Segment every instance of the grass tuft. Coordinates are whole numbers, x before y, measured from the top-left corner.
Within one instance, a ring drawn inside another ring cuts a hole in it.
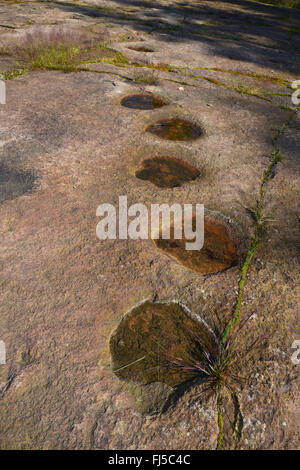
[[[113,52],[113,57],[105,58],[102,59],[102,61],[109,64],[123,67],[129,64],[129,60],[125,55],[118,51],[115,51],[109,50]]]
[[[81,32],[68,30],[58,27],[47,31],[36,28],[26,34],[22,44],[18,44],[9,50],[7,50],[1,52],[16,57],[18,62],[17,66],[14,70],[4,73],[4,79],[12,79],[30,71],[39,69],[46,70],[62,70],[66,72],[76,71],[81,64],[105,62],[120,66],[128,64],[128,60],[122,53],[110,49],[105,43],[103,37],[93,38],[89,35]]]
[[[138,83],[142,83],[150,85],[154,85],[157,83],[158,79],[158,78],[157,74],[153,71],[150,73],[142,72],[135,75],[133,79],[134,79],[134,81]]]
[[[52,69],[76,66],[80,61],[80,56],[85,50],[93,48],[93,42],[87,34],[73,31],[67,31],[61,28],[53,28],[47,31],[36,29],[31,32],[27,32],[23,42],[17,46],[15,51],[16,55],[21,62],[25,63],[32,69]]]

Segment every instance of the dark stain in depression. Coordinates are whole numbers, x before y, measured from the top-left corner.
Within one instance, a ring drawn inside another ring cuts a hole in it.
[[[192,165],[179,158],[167,156],[155,156],[142,160],[140,168],[136,170],[135,176],[140,179],[149,181],[158,187],[164,187],[169,188],[179,186],[184,182],[194,180],[200,175],[200,171]]]
[[[149,125],[145,130],[159,137],[167,140],[176,141],[188,141],[196,139],[203,135],[203,130],[197,125],[191,122],[184,119],[174,117],[172,118],[162,119],[156,122]]]
[[[139,52],[143,52],[150,53],[155,51],[149,47],[145,46],[128,46],[127,49]]]
[[[171,235],[170,239],[163,239],[160,232],[158,239],[153,240],[155,244],[158,248],[177,260],[181,264],[197,272],[204,274],[210,274],[223,271],[237,264],[239,257],[239,241],[228,223],[220,217],[209,214],[205,214],[204,227],[204,246],[199,250],[186,250],[186,244],[188,241],[183,235],[183,239],[174,239],[174,222],[171,226]],[[196,219],[194,214],[192,221],[193,232],[196,228]],[[184,235],[184,226],[182,232]]]
[[[121,101],[122,106],[134,109],[145,110],[160,108],[168,103],[158,96],[150,94],[132,94],[134,95],[125,96]]]
[[[123,381],[145,384],[162,382],[172,387],[176,387],[190,379],[195,375],[195,371],[178,367],[172,364],[172,358],[186,358],[188,365],[198,359],[199,343],[198,338],[206,337],[206,344],[210,346],[210,351],[214,350],[218,351],[218,346],[214,335],[204,322],[196,321],[185,308],[177,303],[162,304],[147,301],[133,309],[124,316],[116,330],[110,338],[110,349],[114,373]]]
[[[28,192],[32,190],[34,186],[35,178],[33,174],[29,171],[23,171],[8,167],[4,164],[0,162],[0,203],[1,203],[7,200],[12,200],[19,197]]]

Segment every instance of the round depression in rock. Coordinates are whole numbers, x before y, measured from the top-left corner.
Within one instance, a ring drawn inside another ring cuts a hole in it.
[[[203,135],[203,130],[199,126],[194,123],[187,120],[175,117],[171,117],[173,118],[162,119],[155,122],[147,126],[146,131],[151,133],[159,137],[167,140],[176,141],[188,141],[196,139]]]
[[[7,200],[11,200],[21,196],[26,193],[33,189],[35,178],[31,172],[27,171],[22,171],[12,168],[8,167],[2,163],[0,163],[0,203],[1,203]]]
[[[199,374],[198,370],[192,370],[187,365],[201,361],[201,350],[199,346],[199,338],[203,338],[212,356],[218,356],[218,346],[214,334],[204,322],[194,319],[185,307],[175,302],[165,303],[156,303],[148,300],[135,307],[125,315],[110,339],[110,349],[112,360],[112,367],[114,372],[120,379],[130,382],[145,384],[163,382],[172,387],[176,386]],[[180,366],[178,358],[182,358],[185,368]]]
[[[165,240],[162,236],[162,231],[161,226],[157,239],[153,240],[156,246],[161,250],[175,259],[184,266],[202,274],[211,274],[223,271],[237,264],[239,259],[239,241],[236,234],[224,218],[209,214],[205,214],[204,221],[204,246],[200,249],[187,249],[185,244],[195,241],[185,237],[185,227],[181,220],[176,222],[182,224],[182,238],[179,239],[174,237],[174,220],[170,228],[170,238]],[[190,222],[193,232],[200,230],[200,221],[198,221],[198,229],[196,223],[196,216],[194,213]]]
[[[127,49],[139,52],[145,52],[150,53],[155,51],[151,48],[147,46],[128,46]]]
[[[149,181],[158,187],[170,188],[172,187],[179,186],[185,182],[193,180],[199,176],[200,172],[197,168],[185,161],[179,158],[168,156],[153,156],[153,157],[144,159],[141,163],[140,167],[136,170],[135,176],[140,179]]]
[[[121,100],[121,105],[128,108],[143,110],[147,110],[159,108],[167,104],[168,103],[158,96],[150,94],[134,94],[126,96]]]

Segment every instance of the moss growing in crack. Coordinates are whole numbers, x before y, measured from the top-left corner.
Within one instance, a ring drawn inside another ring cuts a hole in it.
[[[270,179],[277,165],[282,159],[282,157],[279,151],[274,151],[271,156],[272,158],[270,164],[264,172],[260,188],[259,199],[256,207],[253,213],[255,217],[255,232],[251,242],[250,248],[248,252],[245,260],[242,266],[241,275],[238,288],[238,295],[236,305],[234,311],[233,316],[228,323],[225,328],[222,340],[224,343],[227,339],[231,331],[232,327],[238,324],[240,320],[243,301],[243,295],[245,282],[250,264],[258,246],[259,240],[259,236],[262,230],[263,221],[262,214],[265,190],[265,186]]]
[[[291,124],[292,118],[293,120],[294,111],[293,111],[289,120],[282,125],[275,133],[273,139],[274,143],[275,142],[285,133],[285,131],[289,129]]]
[[[263,173],[262,181],[260,186],[259,197],[256,207],[252,212],[255,220],[255,230],[252,238],[251,245],[241,269],[241,274],[238,287],[238,295],[232,318],[230,319],[225,328],[222,337],[222,344],[226,344],[232,338],[237,335],[237,331],[233,331],[233,327],[238,327],[241,319],[243,302],[244,287],[250,265],[259,243],[259,239],[262,229],[263,221],[263,217],[262,213],[263,209],[265,190],[265,186],[273,176],[276,166],[283,158],[279,151],[277,150],[271,153],[271,161],[269,165]],[[241,439],[243,424],[243,420],[240,408],[239,400],[237,392],[233,389],[232,390],[231,397],[234,405],[235,417],[232,429],[232,431],[237,443]],[[217,449],[221,449],[224,437],[223,427],[224,427],[222,416],[222,401],[221,400],[217,403],[218,415],[218,422],[219,432],[218,436]],[[289,126],[285,126],[282,132],[288,127]]]
[[[176,72],[172,66],[167,64],[150,64],[138,63],[132,62],[134,63],[130,63],[130,66],[135,67],[142,67],[168,73],[173,71]]]
[[[291,96],[291,93],[272,92],[264,91],[257,91],[256,94],[266,95],[279,96]]]
[[[233,87],[226,84],[214,78],[203,76],[205,75],[198,75],[194,73],[188,73],[183,70],[177,69],[176,72],[181,74],[195,78],[199,78],[200,79],[205,80],[216,85],[232,91],[234,91],[240,94],[252,96],[257,98],[271,103],[277,106],[282,109],[286,110],[291,111],[291,107],[280,105],[274,102],[269,98],[262,93],[258,92],[243,85],[239,85],[238,87]],[[205,70],[216,70],[214,69],[202,69]]]
[[[27,68],[26,67],[22,68],[18,68],[8,71],[2,72],[1,75],[2,79],[5,80],[11,80],[17,78],[30,72],[31,71]]]
[[[253,96],[257,95],[257,91],[245,86],[246,85],[240,84],[236,87],[236,91],[237,91],[242,94],[246,94],[252,96]]]
[[[291,88],[291,82],[278,77],[274,77],[254,72],[242,72],[228,69],[224,69],[217,67],[195,67],[195,69],[205,71],[213,71],[228,74],[247,77],[252,78],[259,80],[268,81],[275,83],[281,86]]]
[[[107,63],[118,66],[125,66],[129,64],[129,60],[125,55],[118,51],[115,51],[115,57],[111,58],[104,58],[103,57],[102,62]]]
[[[4,24],[0,24],[0,28],[1,27],[9,29],[16,29],[16,27],[9,25]]]
[[[238,296],[233,316],[226,326],[223,336],[222,341],[225,342],[229,336],[232,326],[236,325],[240,321],[242,304],[243,304],[243,292],[248,270],[253,256],[256,251],[258,244],[258,239],[255,235],[252,240],[251,245],[246,258],[243,264],[241,272],[241,276],[239,281],[238,290]]]

